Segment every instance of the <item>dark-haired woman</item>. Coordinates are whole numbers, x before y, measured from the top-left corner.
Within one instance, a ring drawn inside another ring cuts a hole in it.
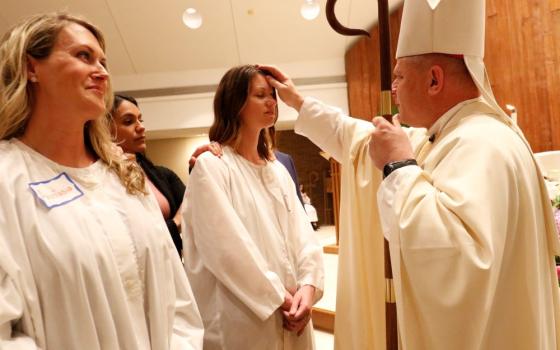
[[[193,288],[205,327],[204,349],[314,349],[313,334],[310,319],[312,305],[321,297],[323,285],[323,267],[321,249],[314,237],[312,228],[298,199],[293,181],[284,166],[274,159],[267,130],[277,119],[276,93],[266,81],[263,73],[254,66],[246,65],[230,69],[221,80],[214,99],[214,122],[210,130],[210,139],[223,145],[223,156],[218,158],[206,153],[200,156],[190,178],[185,215],[187,230],[184,243],[185,255],[185,267]]]
[[[124,152],[132,155],[145,174],[148,183],[157,200],[158,204],[176,248],[180,257],[182,252],[181,225],[181,216],[180,209],[185,190],[185,185],[177,175],[171,170],[162,166],[156,166],[144,155],[146,148],[145,128],[143,125],[142,115],[137,102],[133,97],[116,94],[115,97],[111,114],[112,122],[112,131],[117,144],[122,148]]]

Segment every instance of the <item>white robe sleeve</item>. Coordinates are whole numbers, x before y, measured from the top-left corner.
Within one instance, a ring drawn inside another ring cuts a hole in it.
[[[311,285],[315,287],[314,303],[320,300],[323,294],[324,288],[324,269],[322,255],[322,248],[316,238],[304,211],[302,206],[295,205],[296,209],[299,213],[296,213],[297,219],[300,229],[295,233],[299,248],[297,256],[297,260],[298,266],[297,270],[298,288],[305,285]]]
[[[439,165],[436,172],[429,174],[417,166],[404,167],[397,170],[384,180],[378,192],[378,201],[382,215],[387,219],[386,223],[390,229],[390,243],[394,242],[403,249],[414,249],[406,252],[412,255],[420,250],[427,249],[433,250],[448,249],[463,251],[460,256],[483,268],[492,256],[500,251],[503,236],[508,228],[508,205],[517,200],[511,197],[515,174],[513,169],[504,164],[503,156],[488,149],[482,153],[465,141],[463,145],[453,147]],[[459,166],[467,162],[468,166]]]
[[[295,125],[295,132],[308,138],[321,149],[329,154],[340,163],[342,163],[352,146],[357,144],[357,140],[361,140],[368,136],[374,129],[373,124],[369,122],[344,115],[341,110],[324,104],[316,99],[310,97],[306,97],[299,112],[299,115]]]
[[[173,333],[171,339],[171,350],[201,350],[203,346],[204,329],[202,320],[189,283],[179,259],[174,259],[173,264],[176,292],[175,313],[173,325]],[[176,250],[175,245],[170,245],[170,253],[175,258]]]
[[[15,330],[13,326],[22,316],[23,312],[23,301],[13,281],[5,271],[0,266],[0,349],[5,350],[24,350],[39,349],[32,338]]]
[[[19,330],[17,326],[18,322],[22,321],[25,307],[25,302],[22,292],[13,276],[20,268],[12,258],[12,254],[22,253],[9,248],[5,242],[11,239],[18,241],[18,237],[8,236],[17,230],[10,231],[18,225],[13,221],[14,213],[5,211],[10,210],[14,210],[13,206],[6,206],[2,205],[0,208],[0,349],[5,350],[15,350],[40,349],[32,337]],[[6,198],[2,198],[3,201],[10,201]]]
[[[185,221],[192,227],[192,232],[194,243],[205,267],[225,286],[261,319],[266,320],[284,303],[285,289],[278,275],[267,268],[267,264],[234,209],[228,194],[228,170],[223,160],[213,156],[209,157],[201,156],[190,178]]]

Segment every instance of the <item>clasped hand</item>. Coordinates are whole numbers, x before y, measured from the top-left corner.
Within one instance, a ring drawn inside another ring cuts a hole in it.
[[[375,117],[372,121],[375,128],[371,135],[369,146],[369,154],[376,167],[382,170],[385,165],[391,162],[400,161],[414,158],[414,154],[408,137],[402,128],[399,120],[398,115],[393,117],[392,123],[381,117]]]
[[[315,287],[310,285],[304,285],[292,295],[290,292],[286,291],[285,299],[283,304],[280,308],[283,316],[283,325],[286,330],[296,332],[298,336],[302,334],[311,317],[311,313],[315,291]]]

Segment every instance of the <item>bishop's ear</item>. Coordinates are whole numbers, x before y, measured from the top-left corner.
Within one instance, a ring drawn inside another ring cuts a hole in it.
[[[444,72],[442,68],[438,65],[435,65],[430,68],[430,77],[431,81],[429,85],[428,92],[428,94],[433,95],[435,95],[439,93],[443,89],[444,83]]]

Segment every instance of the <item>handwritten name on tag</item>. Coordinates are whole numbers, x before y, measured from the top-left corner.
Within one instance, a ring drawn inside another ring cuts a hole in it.
[[[67,204],[84,195],[82,191],[64,171],[54,178],[44,181],[29,183],[30,188],[38,200],[49,209]]]

